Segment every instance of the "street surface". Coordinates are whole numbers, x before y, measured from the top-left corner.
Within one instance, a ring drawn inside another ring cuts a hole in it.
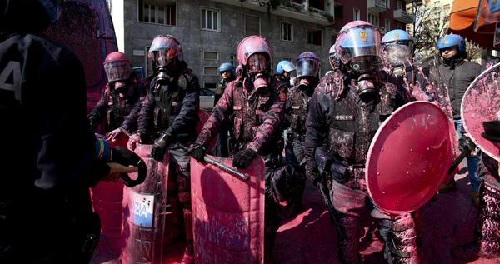
[[[477,218],[477,210],[472,203],[469,184],[466,175],[466,168],[462,168],[455,178],[459,188],[455,191],[439,194],[420,210],[420,218],[423,228],[421,244],[423,255],[420,264],[500,264],[500,259],[489,259],[479,258],[474,254],[468,254],[460,250],[451,250],[465,244],[473,239],[474,226]],[[278,230],[274,252],[274,264],[340,264],[336,256],[336,237],[335,230],[318,189],[312,186],[306,186],[304,197],[304,210],[294,218],[284,222]],[[385,264],[382,253],[382,243],[376,235],[377,230],[368,228],[371,224],[367,221],[365,230],[369,233],[362,240],[361,254],[363,259],[363,263],[372,264]],[[119,264],[119,259],[106,253],[106,249],[99,247],[91,264]],[[165,264],[174,264],[179,263],[182,253],[182,243],[169,248],[171,253],[165,260]],[[457,253],[453,256],[452,251]]]
[[[456,257],[452,256],[452,248],[465,244],[473,239],[474,226],[477,218],[477,210],[471,200],[469,183],[466,177],[466,168],[462,169],[455,177],[459,188],[453,192],[439,194],[422,208],[420,213],[423,229],[421,245],[423,254],[420,264],[463,264],[467,263],[482,264],[500,263],[500,259],[487,259],[479,258],[474,254],[466,254],[461,250],[454,250]],[[279,230],[275,247],[275,264],[329,263],[334,264],[340,263],[336,256],[337,249],[335,229],[323,204],[321,194],[311,186],[305,190],[304,202],[305,210],[295,218],[283,224]],[[363,263],[374,264],[386,264],[382,252],[382,244],[375,234],[362,239],[362,251]]]

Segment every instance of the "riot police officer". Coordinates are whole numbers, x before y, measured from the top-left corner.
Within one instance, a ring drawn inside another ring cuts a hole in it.
[[[132,71],[132,66],[127,56],[121,52],[110,52],[107,56],[103,64],[106,74],[108,83],[103,90],[101,98],[88,115],[88,118],[94,130],[106,119],[102,133],[107,133],[118,128],[129,135],[136,130],[137,126],[136,122],[130,123],[126,123],[126,117],[131,113],[133,109],[138,109],[137,105],[139,105],[146,92],[146,88],[142,84],[135,76]],[[137,120],[137,110],[135,110],[133,117],[127,120]]]
[[[395,110],[397,89],[393,84],[380,82],[378,75],[381,68],[381,60],[379,56],[380,34],[377,28],[365,21],[354,21],[346,24],[337,36],[332,56],[336,57],[333,64],[339,66],[328,73],[321,79],[310,100],[306,123],[305,151],[306,159],[306,174],[311,182],[319,187],[331,206],[330,211],[337,224],[339,257],[342,263],[359,263],[359,230],[362,217],[369,217],[365,213],[366,208],[373,208],[368,198],[364,174],[367,154],[371,141],[381,122]],[[380,219],[381,233],[388,230],[390,223],[385,224],[386,220]]]
[[[247,168],[253,159],[260,155],[264,157],[266,168],[266,183],[265,232],[265,258],[268,263],[272,258],[272,249],[278,226],[279,228],[278,204],[269,190],[277,168],[281,167],[279,160],[281,149],[275,147],[275,142],[280,139],[283,128],[284,113],[286,100],[286,84],[281,82],[271,74],[271,49],[266,39],[261,36],[250,36],[245,38],[238,44],[237,51],[238,62],[241,66],[241,77],[229,84],[206,122],[192,147],[191,155],[198,160],[202,160],[205,155],[207,145],[216,132],[218,128],[225,119],[229,119],[233,125],[231,129],[235,139],[232,147],[235,151],[233,158],[233,166],[240,168]]]
[[[193,259],[193,247],[190,172],[188,148],[196,137],[196,128],[198,120],[199,102],[199,82],[197,76],[192,74],[183,58],[181,43],[174,37],[170,35],[158,35],[153,40],[148,55],[156,69],[157,75],[152,79],[150,88],[143,102],[138,119],[138,135],[142,143],[151,143],[154,139],[151,156],[154,160],[161,161],[168,149],[170,156],[169,164],[173,165],[169,176],[177,180],[177,197],[183,212],[184,225],[187,243],[182,263],[191,263]]]
[[[305,123],[309,102],[315,88],[319,81],[320,61],[318,56],[313,52],[306,51],[301,53],[297,59],[297,84],[290,89],[287,97],[286,112],[286,134],[287,138],[285,148],[285,154],[286,168],[281,177],[276,180],[274,184],[277,199],[287,201],[284,213],[284,217],[289,217],[294,215],[300,211],[302,207],[302,196],[305,184],[305,165],[306,161],[304,153],[304,144],[306,130]]]

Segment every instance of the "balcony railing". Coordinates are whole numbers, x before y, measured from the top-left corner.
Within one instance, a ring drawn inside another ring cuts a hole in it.
[[[368,0],[367,3],[367,8],[369,12],[373,12],[378,13],[386,11],[388,8],[385,0]]]
[[[413,23],[415,19],[414,15],[409,14],[405,11],[401,9],[398,9],[393,11],[393,18],[396,20],[406,24]]]
[[[334,22],[334,16],[325,11],[316,8],[310,7],[307,10],[304,5],[291,1],[281,1],[280,5],[276,9],[272,9],[272,13],[280,16],[293,18],[304,21],[308,22],[315,23],[326,26],[330,25]],[[214,2],[224,3],[230,5],[254,10],[264,12],[268,12],[268,2],[270,5],[270,0],[211,0]]]

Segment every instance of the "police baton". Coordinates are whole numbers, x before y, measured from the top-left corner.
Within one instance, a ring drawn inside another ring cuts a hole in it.
[[[250,177],[247,175],[239,171],[234,167],[233,167],[226,165],[222,162],[220,160],[214,159],[205,155],[204,157],[204,161],[205,161],[216,166],[217,167],[226,171],[227,172],[236,176],[243,180],[246,180]]]
[[[448,174],[450,174],[454,172],[454,171],[462,161],[465,157],[470,156],[473,151],[475,150],[476,146],[474,142],[467,136],[463,135],[461,139],[459,141],[459,148],[461,152],[459,156],[456,158],[454,160],[450,166],[448,170]]]

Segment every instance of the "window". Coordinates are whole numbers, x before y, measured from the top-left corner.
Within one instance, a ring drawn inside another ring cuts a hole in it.
[[[388,32],[391,30],[391,20],[389,19],[385,19],[384,28],[385,26],[385,31]]]
[[[247,36],[252,35],[260,35],[260,17],[256,16],[249,15],[245,15],[245,33]]]
[[[386,3],[386,8],[389,9],[390,9],[391,4],[390,6],[390,4],[391,0],[387,0],[385,1]]]
[[[138,3],[139,6],[138,11],[138,19],[140,22],[144,22],[160,24],[176,26],[176,2],[168,2],[159,4],[151,0],[139,0]]]
[[[218,52],[216,52],[204,51],[203,54],[203,59],[207,61],[219,60],[218,59]]]
[[[371,23],[373,25],[378,27],[379,25],[379,19],[378,15],[372,14],[373,13],[368,13],[368,19],[367,19],[369,23]]]
[[[310,44],[321,46],[322,44],[322,31],[320,30],[308,30],[307,33],[307,43]]]
[[[283,22],[281,24],[281,40],[288,41],[293,41],[292,34],[292,25],[291,23]]]
[[[360,10],[355,8],[353,10],[353,20],[360,20]]]
[[[204,67],[203,68],[203,75],[218,75],[218,69],[219,68],[210,66],[206,66]]]
[[[395,3],[397,3],[397,7],[396,10],[404,9],[402,8],[403,4],[402,1],[399,0]]]
[[[201,28],[204,30],[216,31],[220,31],[220,19],[219,12],[218,10],[202,8],[201,19]]]
[[[343,18],[343,10],[342,6],[334,6],[334,17],[335,19],[339,19]]]
[[[309,0],[309,7],[312,7],[317,9],[322,10],[324,11],[325,9],[325,5],[324,0]]]

